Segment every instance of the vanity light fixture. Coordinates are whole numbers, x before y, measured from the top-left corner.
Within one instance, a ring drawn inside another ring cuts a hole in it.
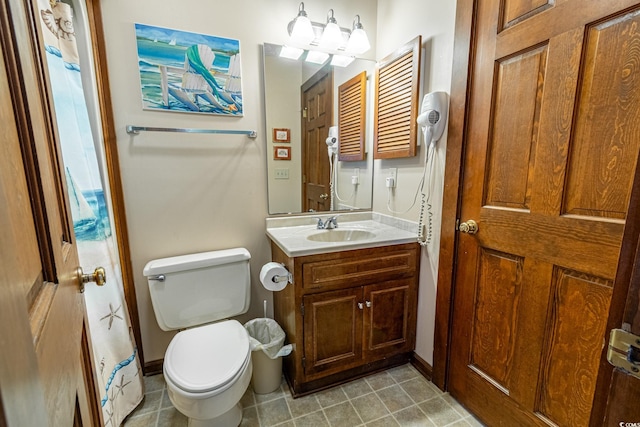
[[[343,44],[343,40],[342,33],[339,27],[335,18],[333,9],[329,9],[327,16],[327,22],[322,33],[319,43],[319,47],[329,50],[336,50]]]
[[[293,46],[307,50],[320,50],[330,54],[347,54],[351,55],[364,53],[370,49],[370,45],[366,34],[360,21],[360,16],[356,15],[353,22],[352,30],[338,26],[333,9],[329,9],[327,16],[326,24],[310,21],[304,9],[304,3],[300,3],[298,14],[288,25],[287,29],[290,37],[288,45]]]
[[[294,60],[298,60],[300,57],[304,52],[304,50],[302,49],[297,48],[288,46],[284,45],[286,46],[282,46],[279,56],[285,58]]]
[[[353,22],[353,28],[350,35],[345,51],[352,54],[362,54],[370,49],[370,44],[367,36],[360,21],[360,16],[356,15]]]
[[[327,53],[319,51],[311,50],[307,52],[307,55],[305,61],[317,64],[323,64],[326,62],[330,55]]]
[[[299,11],[297,16],[289,24],[288,28],[291,39],[297,41],[302,44],[310,44],[315,38],[315,36],[312,24],[304,9],[304,3],[301,2],[299,6]]]
[[[342,67],[346,67],[354,61],[355,57],[351,56],[339,55],[334,54],[331,61],[331,65],[336,66]]]

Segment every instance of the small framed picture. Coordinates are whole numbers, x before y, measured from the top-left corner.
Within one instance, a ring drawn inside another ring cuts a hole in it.
[[[290,129],[284,128],[273,128],[273,142],[280,143],[289,143],[290,141]]]
[[[290,160],[291,158],[291,149],[290,147],[280,146],[275,146],[274,149],[274,160]]]

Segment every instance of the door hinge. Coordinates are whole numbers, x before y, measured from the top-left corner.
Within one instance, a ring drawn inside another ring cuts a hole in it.
[[[607,355],[607,359],[609,363],[626,373],[640,379],[640,336],[635,335],[621,329],[611,329],[610,338]]]
[[[301,361],[302,363],[303,370],[306,369],[306,357],[303,357]]]
[[[303,108],[302,112],[302,116],[303,118],[307,118],[307,110],[308,110],[306,106],[305,108]]]
[[[304,318],[305,314],[305,310],[304,303],[301,303],[301,314]]]

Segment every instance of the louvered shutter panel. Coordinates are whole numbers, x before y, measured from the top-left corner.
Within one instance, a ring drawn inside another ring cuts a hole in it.
[[[416,156],[417,138],[417,126],[416,121],[418,109],[419,84],[420,78],[421,36],[419,36],[382,60],[376,70],[375,115],[374,120],[374,158],[379,159],[409,157]]]
[[[339,124],[339,160],[344,161],[361,161],[365,159],[365,128],[366,106],[366,72],[364,71],[348,81],[339,86],[338,122]]]

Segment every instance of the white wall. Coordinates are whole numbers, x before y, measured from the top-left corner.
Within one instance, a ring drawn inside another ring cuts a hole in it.
[[[423,93],[440,90],[450,92],[452,69],[455,16],[455,1],[425,0],[378,0],[378,23],[376,59],[380,60],[417,36],[422,35],[424,63],[422,70],[423,76]],[[446,131],[437,146],[436,167],[434,173],[436,178],[428,183],[433,189],[432,220],[433,239],[427,250],[422,249],[416,353],[431,365],[433,360],[433,345],[435,321],[435,304],[437,273],[439,250],[443,179],[446,147]],[[423,171],[424,159],[424,143],[416,157],[407,159],[385,160],[376,160],[375,165],[373,211],[397,216],[418,222],[420,203],[420,197],[415,206],[405,213],[393,214],[387,208],[388,192],[385,186],[385,179],[389,173],[389,168],[398,168],[397,184],[389,203],[390,209],[397,212],[404,212],[411,206]]]
[[[142,343],[146,361],[161,359],[173,334],[158,329],[151,305],[146,281],[141,273],[145,263],[155,258],[200,251],[244,246],[252,253],[252,302],[250,311],[238,320],[262,316],[262,300],[267,299],[271,307],[271,294],[259,285],[258,277],[261,266],[271,258],[264,220],[267,215],[266,156],[272,145],[265,135],[262,86],[262,56],[260,46],[263,42],[284,43],[287,37],[286,25],[297,13],[299,0],[239,0],[223,2],[192,0],[159,3],[151,0],[110,0],[101,2],[112,100],[123,183],[132,259],[141,325]],[[244,117],[236,118],[142,110],[134,28],[135,22],[238,39],[241,45]],[[304,3],[310,18],[315,21],[324,21],[328,8],[333,7],[340,26],[349,26],[354,14],[359,14],[375,48],[376,3],[369,0],[332,1],[323,0]],[[259,136],[254,141],[241,136],[147,133],[132,137],[125,133],[125,125],[187,128],[256,129]]]

